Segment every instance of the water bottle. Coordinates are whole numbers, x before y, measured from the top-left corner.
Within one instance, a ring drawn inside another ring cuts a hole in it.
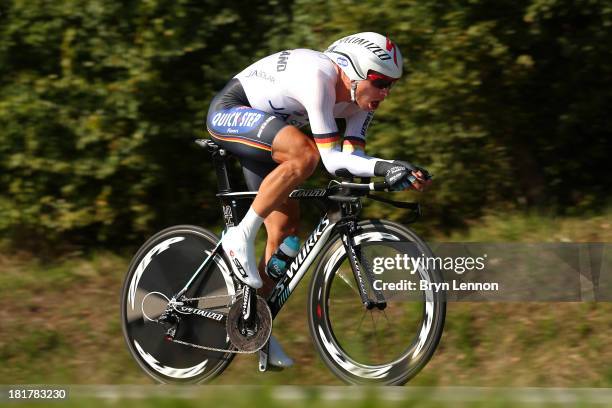
[[[297,255],[299,248],[299,238],[296,236],[290,236],[286,238],[272,256],[268,262],[266,267],[266,271],[269,277],[274,280],[277,281],[284,275],[288,267]]]

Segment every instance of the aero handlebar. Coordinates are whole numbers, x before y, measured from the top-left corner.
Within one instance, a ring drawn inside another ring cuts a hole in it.
[[[379,182],[362,183],[342,182],[340,184],[341,187],[346,187],[357,190],[374,191],[390,191],[388,185],[384,180]],[[408,179],[411,184],[416,181],[416,177],[412,175],[408,175]]]

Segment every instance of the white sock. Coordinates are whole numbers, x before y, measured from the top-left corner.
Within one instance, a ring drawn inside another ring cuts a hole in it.
[[[258,231],[262,224],[265,219],[258,215],[251,206],[243,219],[238,226],[243,231],[245,238],[249,240],[250,242],[254,242]]]

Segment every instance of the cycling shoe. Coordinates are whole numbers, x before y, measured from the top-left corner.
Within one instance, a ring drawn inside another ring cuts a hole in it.
[[[282,347],[273,335],[271,335],[269,341],[269,348],[268,363],[273,366],[279,368],[286,368],[292,366],[294,362],[290,357],[286,355]]]
[[[254,243],[248,241],[239,227],[230,227],[222,237],[222,247],[229,258],[236,276],[245,284],[255,289],[259,289],[263,286],[263,282],[259,274],[255,258]]]

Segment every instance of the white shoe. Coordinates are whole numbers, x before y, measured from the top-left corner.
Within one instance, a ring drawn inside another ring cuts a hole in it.
[[[294,362],[290,357],[286,355],[280,344],[278,342],[272,334],[269,340],[269,349],[268,362],[269,364],[279,368],[286,368],[292,366]]]
[[[256,263],[255,258],[254,244],[247,240],[240,228],[234,227],[230,227],[225,233],[222,238],[222,246],[225,252],[230,259],[235,275],[245,284],[255,289],[259,289],[263,286],[263,282],[259,274]]]

